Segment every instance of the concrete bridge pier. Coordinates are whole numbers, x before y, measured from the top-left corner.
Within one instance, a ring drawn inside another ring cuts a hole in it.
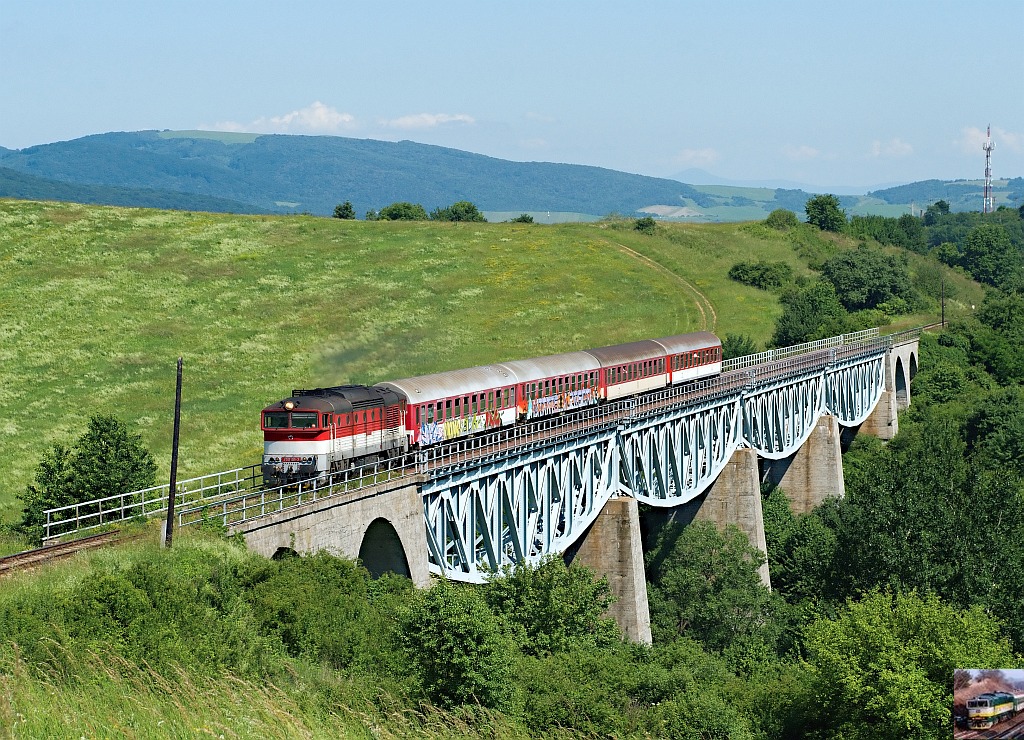
[[[895,391],[884,389],[873,411],[858,429],[858,433],[865,433],[886,441],[893,439],[898,431],[898,414],[899,406]]]
[[[764,466],[767,478],[785,491],[794,514],[807,513],[828,497],[843,498],[845,491],[842,464],[841,437],[838,419],[834,416],[824,415],[818,421],[806,442],[790,457],[779,460],[765,461]]]
[[[640,528],[638,503],[634,498],[621,497],[607,501],[598,517],[584,535],[563,555],[567,564],[575,561],[592,569],[599,576],[607,577],[612,595],[617,599],[609,609],[609,616],[613,617],[628,638],[635,642],[651,644],[652,636]]]

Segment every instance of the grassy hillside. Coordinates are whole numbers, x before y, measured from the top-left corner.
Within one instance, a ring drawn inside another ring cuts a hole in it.
[[[41,453],[54,443],[75,439],[93,412],[115,413],[137,429],[157,457],[164,479],[168,462],[176,357],[185,356],[181,477],[257,462],[261,444],[257,421],[259,409],[300,386],[379,380],[707,328],[751,334],[763,342],[778,311],[774,297],[724,279],[728,266],[750,250],[782,255],[789,247],[753,237],[734,226],[675,226],[652,238],[609,223],[556,225],[347,222],[313,217],[252,217],[0,200],[0,308],[4,315],[0,348],[0,397],[8,411],[0,425],[0,517],[15,516],[15,495],[30,481]],[[647,255],[665,266],[647,263],[627,247]]]
[[[245,216],[0,200],[0,399],[7,411],[0,423],[0,522],[18,516],[16,496],[31,480],[42,453],[55,443],[74,441],[94,413],[114,413],[140,433],[160,464],[159,480],[166,480],[169,461],[176,357],[185,357],[180,478],[256,463],[261,453],[258,411],[298,387],[352,382],[371,383],[412,375],[704,329],[750,336],[763,346],[781,310],[776,296],[727,279],[728,268],[743,260],[787,261],[799,276],[810,274],[807,262],[854,242],[820,237],[809,227],[787,235],[756,224],[661,224],[653,237],[634,231],[631,221],[547,225],[345,221],[305,216]],[[966,303],[980,301],[964,278],[950,288]],[[904,318],[907,325],[931,320],[931,316]]]

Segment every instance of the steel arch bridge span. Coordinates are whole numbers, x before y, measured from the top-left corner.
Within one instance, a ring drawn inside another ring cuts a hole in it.
[[[519,562],[537,562],[548,554],[564,552],[594,523],[608,499],[624,495],[656,507],[672,507],[687,503],[707,491],[740,446],[752,448],[763,458],[777,460],[791,456],[806,442],[822,415],[833,414],[843,426],[856,426],[869,416],[884,391],[885,354],[879,347],[858,353],[838,357],[835,351],[816,352],[793,361],[774,363],[732,373],[732,382],[723,377],[722,391],[672,406],[640,403],[615,424],[565,437],[518,452],[512,451],[471,464],[436,469],[421,489],[431,572],[457,580],[480,583],[492,572]]]

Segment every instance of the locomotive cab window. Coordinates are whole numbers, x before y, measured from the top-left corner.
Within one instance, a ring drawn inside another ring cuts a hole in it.
[[[268,412],[264,414],[264,426],[267,428],[287,428],[289,425],[289,416],[287,412]]]
[[[316,412],[292,412],[292,427],[302,429],[315,428],[317,425],[317,420],[318,416]]]

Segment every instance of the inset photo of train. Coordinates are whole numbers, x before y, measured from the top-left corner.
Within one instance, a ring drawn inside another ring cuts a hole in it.
[[[954,738],[1024,738],[1024,669],[1016,668],[997,669],[957,669],[953,676],[954,694],[953,712]]]

